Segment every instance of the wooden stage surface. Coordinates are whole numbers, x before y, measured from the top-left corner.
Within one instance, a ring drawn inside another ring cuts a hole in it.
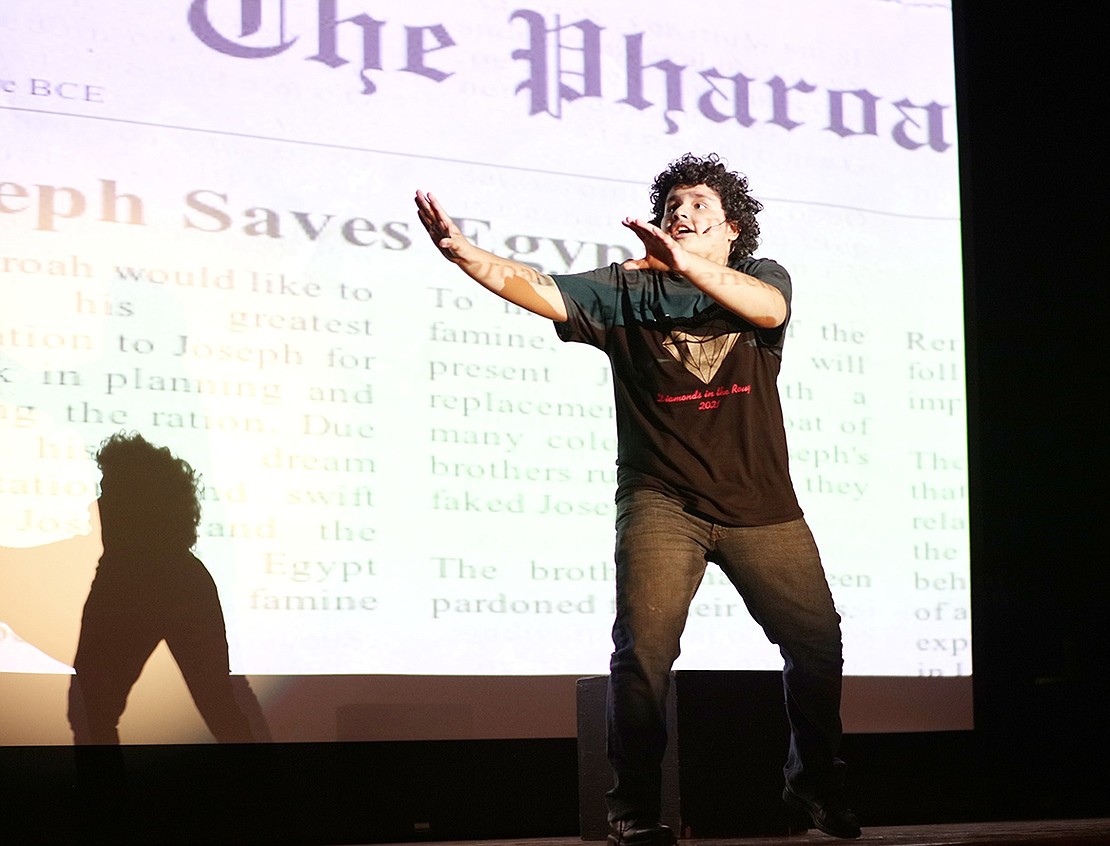
[[[884,846],[1025,846],[1110,846],[1110,819],[1077,819],[1030,821],[965,823],[933,825],[864,827],[862,837],[856,841],[842,840],[828,836],[816,830],[788,836],[681,840],[678,846],[817,846],[841,843],[877,844]],[[483,841],[420,841],[438,846],[577,846],[604,845],[604,841],[585,841],[575,838],[506,839]]]

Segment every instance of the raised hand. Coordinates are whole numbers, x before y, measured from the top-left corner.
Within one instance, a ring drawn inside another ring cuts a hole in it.
[[[415,197],[419,219],[437,248],[445,258],[456,263],[461,260],[463,250],[472,245],[432,194],[417,190]]]
[[[646,254],[644,258],[627,260],[623,264],[624,269],[650,269],[684,271],[688,254],[681,244],[654,224],[627,216],[621,223],[630,230],[643,242]]]

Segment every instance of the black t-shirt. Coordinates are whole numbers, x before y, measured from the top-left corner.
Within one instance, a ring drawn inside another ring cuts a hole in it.
[[[570,319],[555,325],[560,339],[594,345],[608,354],[613,372],[618,440],[618,498],[629,489],[648,488],[670,493],[695,511],[721,523],[738,526],[771,525],[802,516],[789,475],[787,447],[777,384],[786,323],[772,330],[759,329],[723,307],[680,275],[656,271],[627,271],[615,264],[588,273],[553,276],[561,292]],[[747,258],[731,266],[781,290],[789,307],[792,286],[786,270],[772,260]]]

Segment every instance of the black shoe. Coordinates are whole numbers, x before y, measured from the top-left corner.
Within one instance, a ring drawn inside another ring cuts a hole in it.
[[[784,802],[791,807],[806,814],[812,821],[813,825],[825,833],[839,838],[854,839],[861,837],[861,828],[855,815],[842,800],[836,799],[823,800],[801,796],[788,786],[784,788],[782,797]]]
[[[610,832],[607,839],[610,846],[673,846],[676,842],[676,838],[672,830],[667,826],[657,822],[647,823],[636,821],[621,820],[610,823]]]

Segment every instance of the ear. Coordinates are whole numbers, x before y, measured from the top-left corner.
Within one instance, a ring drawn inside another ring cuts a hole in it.
[[[728,240],[731,242],[735,241],[740,235],[740,227],[735,221],[727,220],[727,226],[729,233]]]

